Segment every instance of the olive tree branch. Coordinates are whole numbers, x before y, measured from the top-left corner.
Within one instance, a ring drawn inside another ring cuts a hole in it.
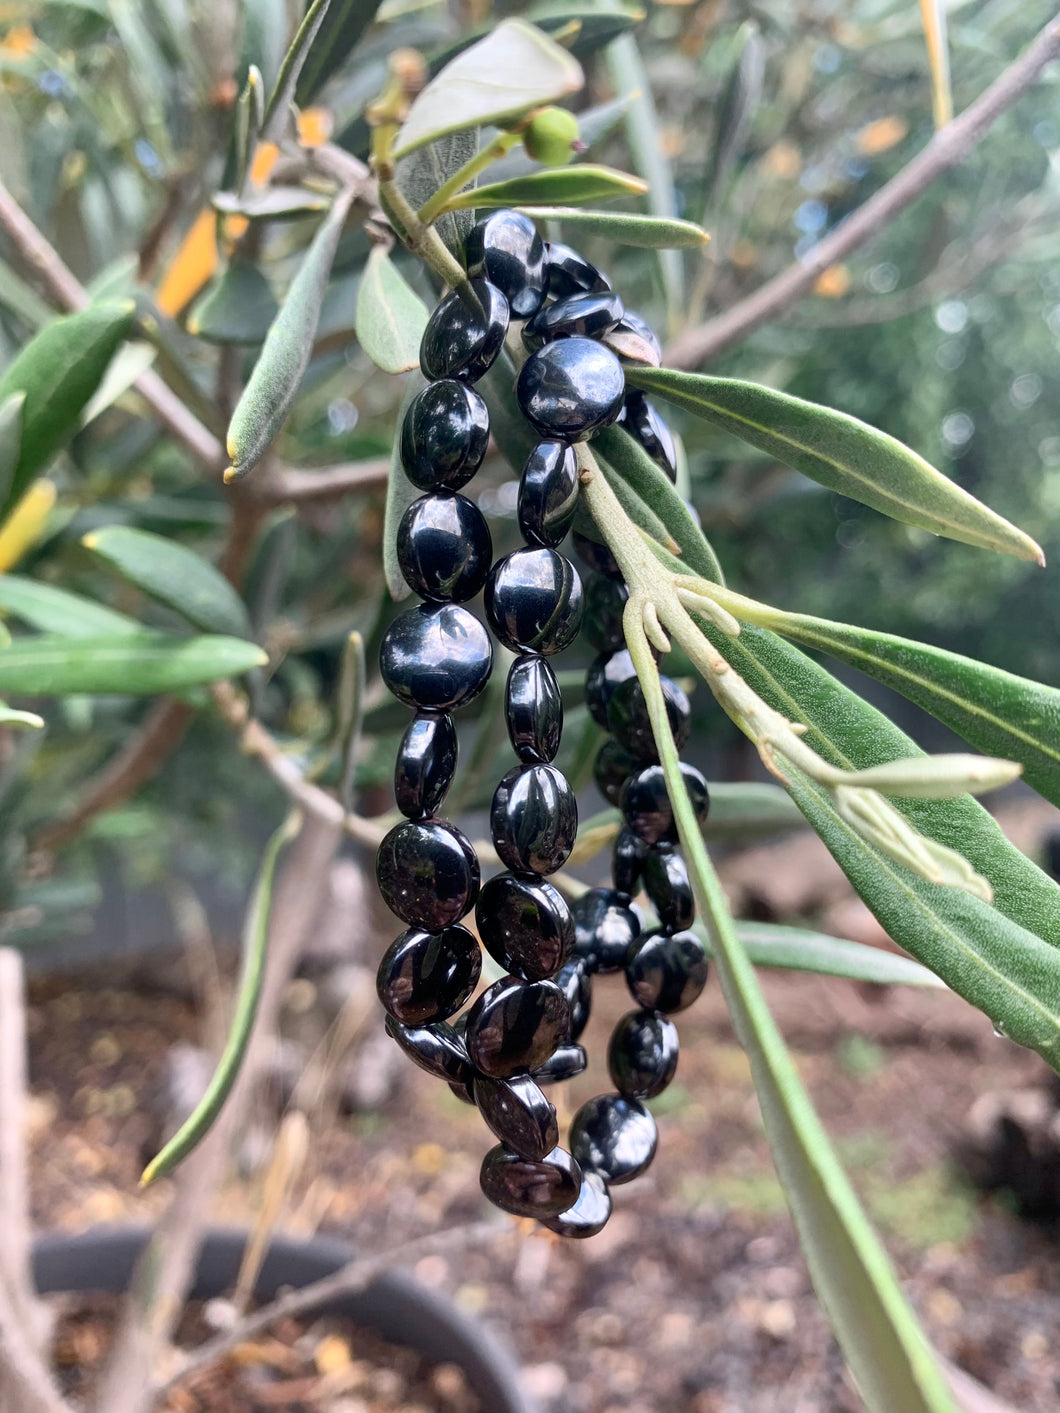
[[[666,366],[691,369],[714,357],[784,311],[813,286],[820,274],[877,235],[939,178],[961,162],[972,151],[992,124],[1034,84],[1047,64],[1060,55],[1060,14],[1045,26],[1027,48],[970,107],[935,135],[929,144],[893,178],[802,257],[763,286],[703,326],[687,330],[672,341],[663,355]]]

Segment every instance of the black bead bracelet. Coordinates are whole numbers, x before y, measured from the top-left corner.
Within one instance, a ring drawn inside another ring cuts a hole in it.
[[[607,547],[575,534],[572,541],[589,572],[587,582],[558,550],[572,526],[580,488],[574,444],[617,422],[676,481],[674,439],[643,393],[626,391],[621,356],[658,360],[659,343],[645,322],[626,309],[604,275],[570,247],[544,243],[528,217],[502,210],[479,221],[466,241],[470,289],[443,298],[422,336],[421,369],[430,382],[409,406],[400,435],[401,464],[423,496],[408,508],[398,529],[397,555],[406,583],[424,601],[394,620],[383,639],[380,670],[389,689],[416,713],[398,749],[394,793],[403,818],[379,845],[376,871],[384,900],[408,926],[384,955],[377,982],[388,1031],[411,1059],[477,1108],[498,1142],[483,1159],[480,1186],[495,1205],[568,1236],[591,1237],[611,1214],[610,1188],[640,1176],[654,1157],[658,1132],[646,1103],[671,1083],[678,1061],[678,1034],[669,1016],[695,1001],[708,978],[705,950],[691,928],[695,908],[643,694],[623,639],[622,614],[629,592]],[[588,889],[571,907],[548,877],[563,867],[575,844],[578,819],[575,794],[555,763],[563,728],[563,701],[549,658],[573,644],[582,629],[597,654],[586,676],[587,709],[610,734],[593,764],[599,790],[624,816],[612,855],[612,887]],[[494,848],[506,869],[482,884],[473,847],[458,827],[438,817],[456,769],[457,739],[451,713],[481,693],[492,669],[492,641],[481,621],[462,605],[481,591],[489,628],[514,655],[505,686],[504,717],[516,762],[496,787],[489,819]],[[516,381],[516,400],[537,438],[519,482],[517,514],[525,545],[493,563],[490,532],[476,504],[460,493],[484,459],[490,431],[486,404],[472,386],[499,357],[512,320],[519,320],[527,356]],[[570,1126],[569,1151],[560,1147],[557,1114],[544,1089],[586,1069],[580,1038],[589,1018],[593,975],[623,971],[636,1008],[622,1018],[611,1036],[607,1066],[615,1091],[582,1104]],[[679,748],[688,738],[691,708],[678,683],[661,678],[668,716]],[[461,922],[473,908],[481,946],[505,973],[459,1014],[480,983],[480,944]],[[699,771],[682,764],[685,786],[700,821],[710,808],[707,785]],[[645,932],[633,898],[643,886],[660,926]]]

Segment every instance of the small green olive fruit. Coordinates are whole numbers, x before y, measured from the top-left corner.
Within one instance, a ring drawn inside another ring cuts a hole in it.
[[[559,107],[551,106],[542,109],[535,113],[522,133],[525,149],[532,158],[544,165],[553,167],[567,165],[577,152],[584,150],[584,144],[580,142],[578,121],[575,115]]]

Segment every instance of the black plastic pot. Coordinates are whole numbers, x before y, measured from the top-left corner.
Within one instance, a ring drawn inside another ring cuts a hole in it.
[[[488,1330],[403,1271],[386,1272],[364,1290],[325,1303],[318,1312],[345,1318],[437,1361],[457,1363],[489,1413],[537,1413],[520,1386],[519,1369],[513,1357]],[[127,1289],[135,1264],[150,1236],[149,1228],[123,1227],[90,1231],[81,1235],[50,1234],[37,1239],[33,1251],[33,1273],[39,1293],[123,1292]],[[342,1268],[354,1254],[344,1242],[322,1237],[306,1240],[280,1236],[273,1238],[259,1274],[254,1293],[259,1300],[271,1300],[282,1287],[303,1287]],[[237,1229],[221,1229],[208,1233],[201,1248],[191,1299],[210,1299],[233,1288],[245,1246],[247,1233]]]

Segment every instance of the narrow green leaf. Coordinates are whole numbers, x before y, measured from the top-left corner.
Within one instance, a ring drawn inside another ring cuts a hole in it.
[[[219,571],[196,553],[166,537],[136,528],[118,525],[95,530],[84,536],[82,543],[150,597],[177,611],[194,626],[206,632],[249,638],[252,632],[247,611],[237,591]]]
[[[383,562],[385,583],[394,602],[401,602],[412,593],[402,574],[397,554],[397,531],[406,509],[422,494],[408,479],[403,469],[400,454],[400,429],[409,406],[416,395],[425,385],[425,380],[417,371],[408,378],[395,425],[385,507],[383,538]]]
[[[414,151],[397,162],[395,182],[414,210],[419,210],[441,187],[477,154],[479,143],[479,131],[475,130],[452,133]],[[462,262],[464,244],[476,218],[472,211],[454,211],[441,216],[434,225],[449,250]]]
[[[290,115],[290,107],[295,95],[296,85],[311,48],[325,20],[331,0],[312,0],[282,61],[274,89],[267,103],[261,127],[262,140],[277,143],[284,134]]]
[[[44,725],[44,719],[35,713],[16,710],[10,707],[4,702],[0,701],[0,728],[21,729],[41,729]]]
[[[395,142],[395,157],[402,156],[445,135],[491,124],[502,127],[537,107],[558,102],[583,86],[584,78],[579,62],[537,28],[519,19],[509,19],[496,26],[488,35],[456,56],[427,84],[414,102]]]
[[[19,638],[0,652],[0,692],[24,696],[70,695],[74,693],[136,695],[170,692],[227,678],[266,664],[267,656],[254,644],[241,639],[214,636],[184,637],[170,634],[144,633],[133,635],[70,638],[53,636]]]
[[[544,3],[531,5],[523,13],[523,17],[549,34],[574,24],[578,26],[577,33],[565,44],[575,56],[584,60],[603,49],[620,36],[627,33],[645,18],[645,9],[636,5],[612,7],[602,3],[595,9],[583,8],[577,5],[544,0]]]
[[[152,344],[143,339],[127,343],[119,349],[109,364],[101,381],[78,419],[79,427],[85,427],[115,403],[130,389],[140,376],[152,366],[157,356],[157,351]]]
[[[0,308],[8,309],[33,331],[40,329],[54,317],[54,310],[33,288],[18,276],[6,261],[0,260]]]
[[[756,782],[712,782],[710,786],[711,807],[702,831],[706,838],[728,842],[748,840],[805,827],[804,818],[786,791],[778,785]]]
[[[397,268],[384,247],[375,245],[369,255],[358,291],[356,314],[356,331],[359,342],[373,362],[384,372],[392,374],[404,373],[418,366],[420,343],[429,318],[428,310]]]
[[[294,812],[272,836],[266,845],[244,928],[242,964],[233,1017],[224,1051],[205,1094],[190,1116],[145,1169],[141,1178],[141,1186],[146,1186],[171,1170],[192,1152],[213,1125],[236,1081],[252,1035],[265,976],[276,867],[284,845],[296,835],[301,824],[300,816]]]
[[[752,965],[835,976],[855,981],[907,985],[930,989],[946,989],[945,984],[931,971],[905,956],[875,947],[800,928],[765,923],[736,921],[735,930]],[[705,930],[697,926],[696,931],[705,934]]]
[[[275,220],[286,218],[298,219],[308,214],[328,210],[332,200],[325,194],[297,186],[275,185],[257,191],[239,192],[215,192],[211,199],[212,206],[223,214],[241,215],[251,219]]]
[[[328,79],[345,63],[365,32],[373,22],[380,5],[380,0],[331,0],[331,5],[306,57],[299,76],[295,94],[298,106],[305,106],[312,101]]]
[[[259,267],[245,260],[240,260],[228,266],[221,276],[203,294],[193,307],[186,324],[189,333],[211,342],[222,344],[255,345],[263,342],[278,311],[278,306],[269,284]]]
[[[363,727],[365,686],[367,675],[363,634],[355,631],[349,634],[343,651],[336,708],[337,742],[340,761],[340,776],[339,799],[346,811],[353,809],[356,767]]]
[[[671,370],[629,366],[626,377],[632,385],[662,397],[772,455],[834,491],[847,495],[899,520],[953,539],[1044,565],[1042,550],[1031,538],[986,507],[897,440],[849,415],[755,384]]]
[[[525,176],[477,187],[459,194],[446,203],[446,210],[472,209],[560,203],[575,204],[639,194],[645,192],[645,184],[638,178],[611,168],[592,164],[582,164],[568,167],[544,169]]]
[[[20,391],[12,394],[0,404],[0,503],[6,502],[17,468],[20,454],[22,427],[22,415],[26,394]]]
[[[232,175],[236,192],[241,193],[249,170],[264,118],[264,98],[265,82],[261,70],[252,62],[248,67],[246,82],[237,104],[234,127],[232,161],[235,168],[226,170],[225,181]],[[267,6],[260,6],[261,15],[246,15],[244,39],[245,43],[252,38],[248,31],[260,21],[264,29],[267,22]],[[263,43],[267,42],[264,32],[260,37]]]
[[[141,625],[133,619],[75,593],[36,580],[8,574],[0,575],[0,611],[7,613],[40,632],[70,637],[94,637],[138,634],[143,631]]]
[[[111,359],[129,330],[135,309],[132,301],[95,305],[46,325],[22,350],[0,378],[0,407],[16,393],[24,393],[20,451],[8,492],[0,508],[0,518],[21,495],[29,483],[77,429],[78,417],[101,381]]]
[[[521,204],[519,210],[537,222],[560,221],[573,226],[580,232],[602,236],[617,244],[649,249],[699,248],[711,239],[702,228],[689,221],[627,212],[612,213],[557,206],[537,206]]]
[[[232,464],[225,481],[241,478],[253,468],[277,435],[293,402],[312,353],[313,343],[334,256],[351,202],[350,190],[337,194],[331,208],[318,229],[267,336],[254,370],[232,415],[227,437],[227,448]]]
[[[707,184],[706,209],[717,209],[720,204],[720,195],[736,162],[742,154],[751,125],[762,98],[765,53],[759,26],[755,20],[749,19],[740,26],[733,45],[733,62],[720,107],[715,140],[711,146],[710,175]]]

